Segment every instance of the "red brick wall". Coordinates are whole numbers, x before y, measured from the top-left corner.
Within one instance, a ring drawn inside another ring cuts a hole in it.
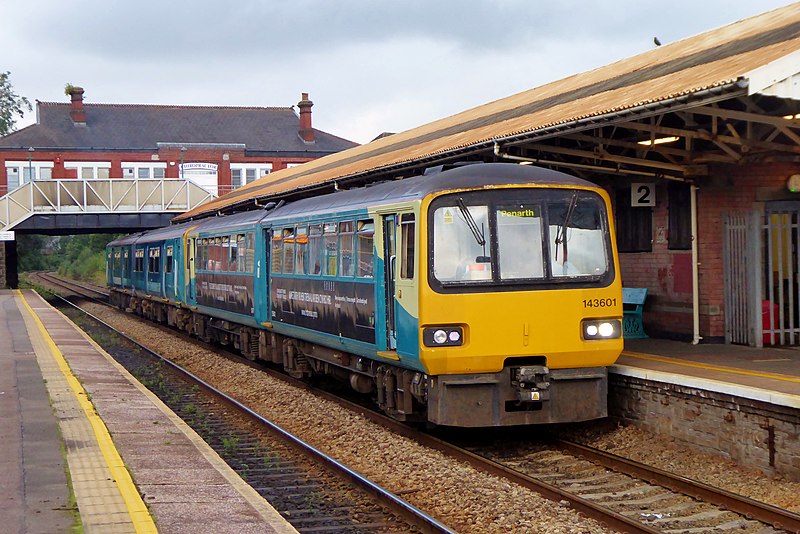
[[[698,179],[698,239],[699,261],[700,333],[703,338],[724,338],[723,215],[728,212],[749,211],[769,200],[800,200],[800,194],[789,193],[785,186],[787,176],[800,172],[800,163],[754,163],[738,166],[719,165],[711,169],[711,176]],[[649,288],[645,314],[646,331],[688,336],[692,335],[692,300],[691,251],[668,250],[668,221],[667,188],[665,183],[657,186],[657,205],[653,210],[653,233],[652,252],[621,254],[620,260],[623,283],[625,287],[645,287]]]

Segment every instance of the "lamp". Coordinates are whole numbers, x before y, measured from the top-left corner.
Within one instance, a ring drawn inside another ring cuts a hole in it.
[[[29,169],[28,181],[33,181],[32,160],[33,153],[35,149],[31,146],[28,150],[28,171]]]

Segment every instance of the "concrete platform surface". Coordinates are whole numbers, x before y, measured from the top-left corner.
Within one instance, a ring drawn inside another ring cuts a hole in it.
[[[297,532],[182,421],[71,322],[32,291],[16,292],[0,289],[0,443],[4,476],[0,478],[0,500],[2,504],[3,532],[20,533],[69,532],[79,516],[84,532],[247,533],[284,533]],[[70,486],[77,502],[77,511],[68,509]]]

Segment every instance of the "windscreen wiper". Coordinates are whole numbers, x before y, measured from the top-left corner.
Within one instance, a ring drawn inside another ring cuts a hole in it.
[[[556,246],[555,253],[555,258],[558,262],[558,245],[562,245],[563,253],[563,263],[567,262],[568,258],[567,238],[566,237],[567,230],[577,203],[578,192],[574,190],[565,214],[563,222],[556,234],[554,242]]]
[[[467,225],[479,245],[485,250],[485,246],[486,242],[482,228],[479,228],[476,222],[464,203],[462,198],[457,198],[458,206],[461,213],[464,218]]]

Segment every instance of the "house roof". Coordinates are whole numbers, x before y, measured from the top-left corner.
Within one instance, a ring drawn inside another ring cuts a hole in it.
[[[109,151],[122,150],[156,150],[159,143],[174,144],[240,145],[249,152],[262,152],[290,157],[313,157],[350,148],[358,144],[315,129],[316,142],[307,144],[298,135],[299,117],[292,107],[218,107],[84,103],[86,126],[74,124],[70,116],[71,105],[67,103],[37,102],[37,123],[0,138],[0,149],[26,149],[32,146],[38,149]]]
[[[423,161],[440,161],[450,156],[491,148],[494,143],[547,135],[613,116],[666,106],[674,102],[710,95],[760,93],[799,98],[797,84],[790,81],[800,72],[800,3],[795,3],[583,73],[575,75],[492,102],[437,121],[288,169],[275,172],[233,192],[202,205],[176,218],[180,220],[234,207],[261,198],[276,198],[294,191],[314,188],[339,181],[411,166]]]

